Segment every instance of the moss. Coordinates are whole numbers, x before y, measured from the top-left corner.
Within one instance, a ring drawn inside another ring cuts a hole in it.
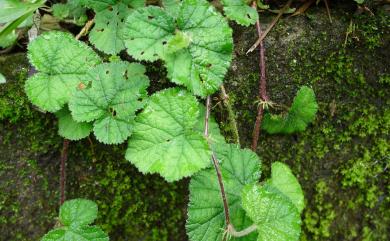
[[[386,228],[389,224],[389,211],[385,208],[390,204],[387,198],[389,191],[389,178],[386,174],[389,163],[388,155],[389,145],[389,118],[390,90],[386,88],[389,62],[388,48],[389,40],[387,36],[389,32],[390,17],[379,10],[375,17],[351,15],[341,7],[331,11],[335,21],[329,26],[325,11],[310,9],[311,18],[289,18],[283,21],[267,36],[266,44],[268,92],[272,101],[281,104],[289,105],[300,85],[311,85],[315,91],[319,105],[319,111],[315,122],[305,132],[289,136],[261,134],[258,152],[264,163],[265,173],[269,172],[270,162],[281,161],[288,163],[298,177],[303,187],[307,203],[303,216],[304,220],[302,240],[386,240],[390,238]],[[246,56],[245,52],[255,40],[256,32],[236,27],[236,59],[230,72],[226,86],[237,113],[243,145],[249,146],[252,134],[252,126],[255,120],[258,79],[257,51]],[[345,45],[345,32],[349,27],[351,19],[356,29]],[[226,115],[223,107],[218,115],[221,122],[226,121]],[[262,23],[266,24],[273,20],[263,16]]]
[[[25,55],[19,54],[0,58],[0,70],[7,78],[7,83],[0,86],[0,222],[1,240],[37,240],[55,224],[58,209],[59,189],[58,182],[59,158],[62,140],[57,134],[56,120],[52,114],[42,113],[30,105],[24,93],[23,87],[27,72],[27,64]],[[117,146],[105,146],[92,139],[92,144],[87,140],[71,143],[67,166],[67,198],[85,197],[97,201],[100,210],[98,222],[110,234],[111,240],[182,240],[185,236],[184,225],[185,207],[187,200],[186,194],[187,180],[172,184],[155,175],[142,175],[131,164],[124,160],[125,145]],[[158,70],[151,68],[150,72]]]

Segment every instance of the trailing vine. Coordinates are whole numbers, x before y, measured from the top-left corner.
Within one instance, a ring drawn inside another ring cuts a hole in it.
[[[226,17],[244,26],[256,24],[259,36],[261,77],[259,115],[265,111],[264,120],[257,119],[253,136],[252,149],[241,149],[233,111],[227,100],[227,95],[222,83],[232,60],[233,44],[232,30],[226,18],[206,0],[165,0],[155,5],[147,4],[142,0],[72,0],[65,4],[52,5],[54,16],[85,25],[76,37],[69,33],[54,31],[43,33],[28,45],[28,59],[37,72],[26,80],[25,91],[31,102],[43,111],[54,113],[58,119],[59,135],[65,138],[63,154],[61,160],[61,192],[60,227],[48,233],[42,240],[108,240],[107,236],[99,227],[89,226],[97,216],[97,206],[90,201],[78,199],[65,202],[65,174],[64,170],[68,140],[76,141],[88,137],[92,132],[98,141],[107,144],[129,143],[124,157],[143,173],[156,173],[170,182],[191,176],[186,230],[190,241],[210,241],[231,239],[243,241],[256,240],[298,240],[300,235],[301,213],[304,207],[303,192],[297,180],[287,165],[279,162],[273,162],[271,177],[261,182],[261,161],[255,152],[260,127],[272,134],[277,133],[288,134],[304,130],[315,117],[317,106],[313,90],[305,86],[300,88],[291,106],[287,111],[276,115],[271,113],[271,103],[265,89],[265,61],[262,40],[270,30],[261,31],[256,5],[243,0],[221,0],[222,8]],[[162,61],[167,70],[167,78],[177,86],[160,90],[150,95],[148,89],[150,82],[141,63],[125,61],[116,56],[123,49],[137,61]],[[238,144],[228,144],[220,133],[218,125],[211,114],[212,97],[220,88],[223,101],[227,107]],[[86,9],[92,9],[95,14],[93,19],[86,19]],[[98,51],[78,39],[87,35],[89,41]],[[99,52],[114,55],[107,63]],[[289,1],[279,15],[290,5]],[[41,7],[43,2],[33,8]],[[206,105],[201,104],[206,98]]]

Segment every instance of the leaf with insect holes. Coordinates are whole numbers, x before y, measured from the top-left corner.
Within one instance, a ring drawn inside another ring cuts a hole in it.
[[[271,134],[279,133],[288,134],[305,130],[308,124],[312,122],[315,118],[318,107],[315,96],[314,92],[310,87],[303,86],[297,93],[295,98],[291,107],[286,115],[274,115],[267,113],[264,117],[262,125],[262,128]]]
[[[142,0],[107,0],[103,1],[91,0],[82,0],[86,7],[92,8],[96,12],[95,21],[95,25],[89,34],[89,39],[94,46],[98,49],[108,54],[116,54],[126,48],[120,34],[124,25],[125,20],[129,14],[132,10],[144,6],[146,1]]]
[[[300,229],[301,222],[300,215],[294,204],[290,200],[289,198],[285,196],[272,186],[268,184],[261,186],[256,183],[245,186],[242,192],[242,205],[247,214],[253,221],[257,227],[258,236],[257,241],[271,240],[274,241],[295,241],[299,240],[301,228]]]
[[[82,42],[75,40],[73,36],[66,33],[54,31],[50,31],[41,35],[29,44],[28,49],[28,56],[31,64],[35,67],[38,72],[28,79],[25,84],[25,90],[28,97],[33,104],[44,110],[51,112],[55,112],[59,110],[69,101],[70,97],[80,83],[85,83],[86,73],[91,67],[101,62],[100,58],[92,49]]]
[[[282,193],[289,198],[296,207],[299,212],[302,212],[304,205],[304,197],[302,189],[297,179],[293,174],[291,170],[287,165],[280,162],[274,162],[271,169],[272,170],[271,179],[269,179],[268,183],[277,189]]]
[[[222,240],[223,232],[225,225],[225,219],[223,205],[217,177],[214,167],[198,172],[191,180],[190,185],[190,200],[188,208],[188,219],[186,225],[187,233],[191,241],[209,241]],[[221,163],[220,168],[222,173],[222,177],[229,206],[231,221],[234,226],[237,230],[242,230],[252,225],[253,223],[245,213],[241,205],[241,193],[244,186],[258,181],[260,177],[261,163],[257,155],[253,152],[247,149],[241,149],[235,145],[231,144],[218,145],[215,149],[217,158]],[[230,240],[241,241],[250,241],[255,240],[257,236],[256,232],[240,238],[233,238]]]
[[[215,92],[221,84],[229,66],[232,58],[233,41],[232,38],[232,31],[227,22],[206,0],[186,0],[179,2],[177,7],[173,7],[174,1],[163,1],[165,8],[150,6],[133,11],[126,20],[126,25],[123,32],[123,36],[128,53],[136,59],[141,60],[154,61],[160,59],[164,60],[167,70],[169,79],[173,82],[185,86],[196,95],[204,97]]]
[[[134,122],[135,112],[143,107],[143,99],[146,95],[146,89],[149,85],[149,80],[144,74],[146,69],[141,64],[122,62],[116,62],[112,63],[105,63],[97,66],[89,71],[87,78],[91,83],[87,86],[81,86],[74,94],[69,102],[69,106],[74,120],[80,122],[93,122],[93,128],[94,134],[99,141],[108,144],[115,144],[124,142],[130,135],[132,131]]]
[[[143,111],[137,116],[133,134],[128,142],[128,148],[126,154],[126,159],[133,163],[142,173],[158,173],[168,181],[175,181],[193,174],[210,165],[211,152],[203,133],[194,128],[198,128],[199,116],[199,105],[195,97],[188,92],[177,88],[170,88],[156,93],[151,96],[147,105]]]
[[[72,199],[74,200],[65,201],[60,208],[59,220],[64,226],[54,229],[48,232],[41,240],[42,241],[108,241],[109,239],[107,235],[100,227],[94,226],[89,226],[96,219],[98,211],[97,205],[92,201],[85,199]]]
[[[222,2],[224,12],[228,18],[235,21],[239,24],[244,26],[248,26],[254,24],[258,19],[258,15],[257,10],[249,6],[245,0],[224,0],[220,1]]]
[[[67,139],[72,140],[79,140],[88,136],[92,130],[93,126],[91,123],[87,122],[78,122],[74,121],[68,108],[69,107],[65,107],[59,111],[55,113],[58,119],[58,125],[59,129],[58,131],[59,135]]]

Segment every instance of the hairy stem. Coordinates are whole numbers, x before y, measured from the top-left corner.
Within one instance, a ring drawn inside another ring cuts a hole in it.
[[[94,19],[90,19],[92,20],[89,20],[77,35],[75,38],[78,40],[83,36],[87,34],[91,28],[94,23]]]
[[[228,113],[228,117],[230,125],[230,128],[234,137],[235,141],[239,146],[240,144],[240,139],[235,114],[231,105],[229,101],[229,97],[226,92],[224,85],[221,85],[221,92],[220,96],[224,105],[226,108]]]
[[[230,224],[228,227],[228,234],[234,237],[241,237],[246,236],[253,232],[257,230],[257,225],[254,224],[241,231],[236,231],[234,227]]]
[[[65,139],[64,139],[63,143],[63,147],[61,155],[60,172],[60,203],[61,205],[64,203],[65,199],[65,192],[66,174],[66,164],[68,153],[69,140]]]
[[[229,208],[224,186],[222,178],[222,175],[218,160],[217,159],[214,152],[212,150],[212,159],[213,163],[217,176],[220,189],[220,191],[223,203],[225,217],[225,221],[227,228],[231,224],[230,219]],[[210,145],[209,136],[209,121],[211,105],[211,98],[212,97],[208,96],[206,102],[205,126],[204,135],[209,142],[209,146]]]
[[[274,26],[278,21],[280,18],[289,7],[291,5],[292,1],[293,0],[289,0],[284,7],[280,10],[278,14],[273,20],[267,29],[263,32],[262,32],[261,36],[259,36],[258,40],[255,42],[247,52],[247,54],[251,52],[255,49],[257,48],[257,47],[260,43],[266,36],[268,33]]]
[[[266,77],[265,54],[265,47],[262,39],[259,43],[259,62],[260,72],[259,91],[258,95],[260,100],[265,102],[269,101],[266,88]],[[263,117],[264,110],[264,106],[260,104],[259,106],[258,104],[258,109],[255,123],[254,128],[252,135],[252,143],[251,148],[254,152],[256,150],[260,133],[261,122]],[[262,32],[260,22],[258,19],[256,22],[256,27],[259,38],[262,36]],[[256,2],[255,0],[252,5],[253,9],[257,9]]]

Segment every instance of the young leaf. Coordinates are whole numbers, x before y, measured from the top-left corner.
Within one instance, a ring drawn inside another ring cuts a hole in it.
[[[97,204],[92,201],[85,199],[75,199],[64,202],[60,209],[59,217],[62,224],[66,226],[82,226],[91,224],[97,217],[98,209]]]
[[[78,122],[74,121],[68,108],[69,107],[65,107],[59,111],[55,113],[58,119],[58,123],[59,129],[58,131],[59,135],[67,139],[72,140],[79,140],[88,136],[92,130],[93,127],[91,123],[83,122]]]
[[[318,107],[315,97],[314,91],[310,87],[302,86],[296,96],[291,107],[286,115],[272,115],[267,113],[264,117],[262,125],[262,128],[271,134],[279,133],[288,134],[305,130],[308,124],[314,120]]]
[[[199,105],[195,97],[189,93],[178,88],[171,88],[159,92],[150,97],[149,102],[145,109],[137,116],[133,134],[128,143],[128,148],[126,154],[126,159],[133,163],[142,173],[158,173],[168,181],[175,181],[187,176],[191,175],[211,164],[210,158],[211,154],[207,141],[202,133],[194,130],[198,120],[199,112]]]
[[[289,198],[296,207],[299,212],[302,212],[304,205],[304,197],[302,189],[298,181],[288,166],[280,162],[273,163],[271,168],[272,172],[271,178],[268,183],[277,189],[282,193]]]
[[[243,0],[222,0],[223,8],[225,13],[228,18],[235,21],[239,24],[244,26],[248,26],[254,24],[258,19],[258,15],[257,10],[249,6],[248,7],[247,1]]]
[[[144,4],[144,0],[126,0],[122,1],[118,0],[108,0],[104,1],[92,0],[83,0],[85,6],[93,8],[96,13],[95,20],[95,26],[91,31],[89,35],[89,40],[100,50],[108,54],[116,54],[125,48],[125,46],[120,34],[124,25],[125,20],[128,15],[134,8],[143,7],[145,3]]]
[[[107,235],[100,227],[94,226],[86,226],[82,227],[62,228],[58,228],[51,231],[44,236],[41,240],[42,241],[109,241],[109,239]]]
[[[230,64],[232,56],[232,31],[228,25],[227,21],[205,0],[185,0],[177,4],[178,8],[172,7],[172,1],[165,1],[166,9],[153,6],[138,9],[130,14],[126,21],[126,25],[124,29],[124,38],[128,53],[138,60],[142,60],[153,61],[159,59],[164,60],[167,68],[169,78],[174,82],[185,86],[195,94],[199,96],[204,96],[214,93],[219,87]]]
[[[223,231],[225,226],[225,221],[223,205],[216,173],[214,167],[198,172],[191,180],[190,185],[190,202],[188,208],[188,218],[186,226],[187,233],[191,241],[211,241],[222,240]],[[252,222],[245,213],[241,206],[241,192],[245,185],[252,183],[257,182],[260,177],[261,162],[255,153],[246,149],[240,149],[235,145],[218,145],[216,149],[217,157],[221,162],[220,166],[228,200],[231,220],[234,226],[238,230],[242,230],[250,226]],[[249,235],[231,240],[244,241],[251,241],[256,239],[256,232]]]
[[[135,63],[129,64],[125,62],[114,62],[112,63],[105,63],[97,66],[89,71],[86,79],[91,80],[91,86],[79,86],[79,88],[72,97],[69,103],[69,107],[75,120],[79,122],[89,122],[94,121],[94,126],[93,130],[96,137],[99,141],[108,144],[112,144],[121,143],[129,137],[132,131],[135,114],[135,112],[143,107],[142,98],[146,96],[146,89],[149,84],[148,78],[144,75],[145,69],[142,65]]]
[[[40,36],[30,43],[28,47],[28,55],[30,62],[39,72],[26,80],[25,90],[31,102],[44,110],[51,112],[55,112],[59,110],[68,102],[70,97],[80,83],[84,83],[86,78],[86,72],[93,66],[101,62],[100,57],[90,48],[85,44],[74,39],[72,35],[62,32],[50,31]]]
[[[96,203],[92,201],[85,199],[75,199],[64,202],[60,209],[60,213],[59,217],[61,222],[64,226],[55,229],[48,232],[40,241],[109,241],[107,234],[102,231],[102,229],[96,226],[88,226],[96,219],[98,210]]]
[[[298,211],[291,201],[277,190],[276,190],[271,186],[267,184],[260,187],[258,184],[250,184],[243,189],[242,196],[242,205],[248,215],[257,226],[258,236],[257,240],[260,241],[268,240],[277,241],[295,241],[299,240],[300,232],[301,219]]]

